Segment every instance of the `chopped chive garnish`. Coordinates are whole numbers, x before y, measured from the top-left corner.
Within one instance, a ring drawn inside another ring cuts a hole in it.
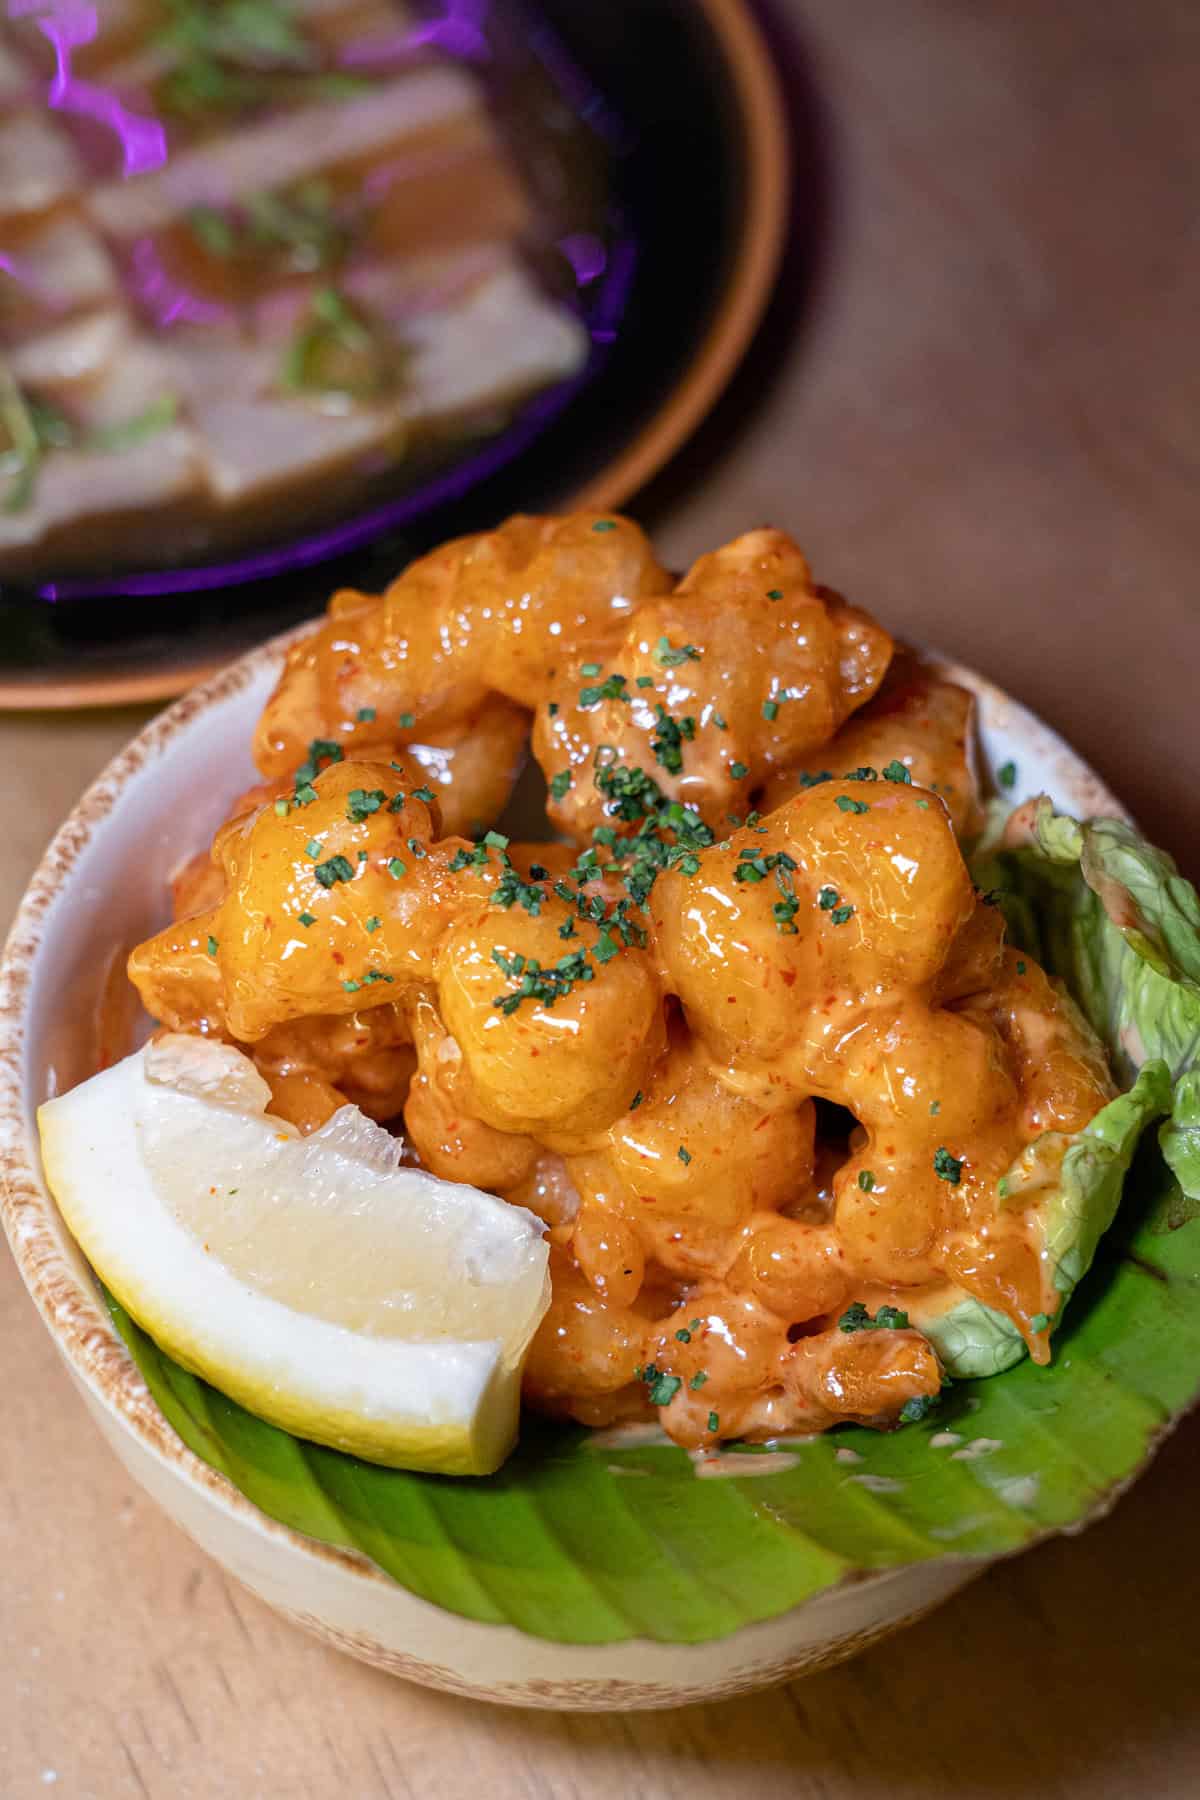
[[[952,1185],[959,1185],[964,1160],[956,1158],[944,1147],[940,1147],[936,1150],[933,1160],[934,1172],[938,1177]]]
[[[307,929],[313,925],[316,921],[315,916],[306,911],[297,916],[299,924]]]
[[[210,934],[207,939],[206,949],[209,957],[214,959],[217,955],[219,946],[216,937]]]
[[[336,855],[324,862],[316,865],[313,872],[316,879],[323,887],[332,888],[337,882],[350,882],[354,875],[354,867],[344,855]]]
[[[392,879],[397,880],[403,877],[406,873],[406,864],[397,857],[392,857],[387,864],[387,870]]]
[[[860,814],[866,813],[869,809],[868,803],[857,800],[845,795],[836,796],[835,804],[842,813]]]
[[[373,722],[376,717],[376,708],[367,706],[359,709],[356,716],[359,722]]]

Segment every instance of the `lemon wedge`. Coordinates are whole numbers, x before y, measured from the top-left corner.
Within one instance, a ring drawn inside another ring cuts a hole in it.
[[[252,1411],[291,1432],[386,1465],[456,1474],[486,1474],[500,1465],[516,1439],[522,1362],[549,1300],[548,1254],[540,1219],[481,1191],[399,1166],[400,1143],[349,1105],[310,1137],[265,1112],[270,1092],[249,1059],[228,1045],[170,1033],[38,1110],[44,1168],[62,1215],[93,1267],[127,1310],[170,1356]]]

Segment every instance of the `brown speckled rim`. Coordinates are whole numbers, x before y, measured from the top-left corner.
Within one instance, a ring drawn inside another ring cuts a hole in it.
[[[147,725],[93,782],[50,844],[18,908],[0,964],[0,1218],[27,1289],[72,1375],[103,1402],[153,1455],[203,1489],[225,1509],[323,1559],[332,1560],[368,1580],[386,1583],[389,1579],[363,1556],[308,1539],[270,1520],[219,1473],[194,1455],[168,1424],[114,1328],[94,1282],[83,1279],[64,1254],[53,1227],[54,1204],[47,1191],[23,1102],[29,998],[35,961],[47,935],[47,920],[56,899],[69,888],[78,858],[106,822],[127,784],[207,711],[241,692],[269,666],[279,666],[287,647],[312,626],[302,626],[263,645],[191,691]]]
[[[324,1545],[267,1518],[239,1490],[187,1448],[161,1413],[110,1320],[94,1282],[83,1277],[66,1256],[56,1230],[57,1213],[47,1189],[23,1101],[30,995],[35,961],[53,934],[51,911],[57,899],[69,890],[80,855],[104,826],[127,784],[212,708],[236,696],[270,668],[278,668],[288,647],[314,627],[306,625],[269,641],[189,693],[146,726],[92,784],[50,844],[16,914],[0,966],[0,1216],[23,1279],[48,1331],[75,1378],[96,1396],[149,1453],[233,1515],[304,1554],[338,1565],[365,1581],[393,1586],[390,1579],[358,1553]],[[933,657],[941,672],[974,692],[992,727],[1011,732],[1059,776],[1059,790],[1083,816],[1128,816],[1119,801],[1061,738],[1015,701],[971,671]]]
[[[783,94],[768,46],[746,0],[695,0],[715,38],[733,88],[738,120],[744,189],[739,236],[728,279],[713,316],[691,360],[663,402],[637,435],[596,475],[559,504],[558,510],[616,509],[658,472],[692,435],[730,381],[764,313],[782,258],[791,188],[789,128]],[[198,681],[207,685],[216,667],[211,647],[198,655],[179,644],[137,668],[7,679],[0,669],[0,710],[62,709],[165,701]]]

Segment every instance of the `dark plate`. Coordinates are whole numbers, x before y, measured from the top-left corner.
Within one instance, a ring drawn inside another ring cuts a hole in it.
[[[484,527],[512,511],[619,505],[681,445],[728,380],[762,313],[779,260],[788,192],[788,148],[782,106],[770,60],[750,11],[738,0],[537,0],[555,80],[606,141],[610,159],[610,253],[604,274],[583,297],[594,350],[583,376],[534,400],[503,433],[420,485],[332,528],[230,561],[93,580],[67,580],[32,589],[0,588],[0,707],[73,706],[162,697],[178,691],[252,641],[319,610],[334,586],[380,587],[411,557],[446,537]]]

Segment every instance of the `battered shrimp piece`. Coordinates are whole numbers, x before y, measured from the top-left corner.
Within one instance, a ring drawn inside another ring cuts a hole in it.
[[[818,1073],[823,1043],[839,1038],[861,1010],[893,993],[930,987],[976,905],[972,885],[943,807],[909,784],[849,780],[811,788],[753,826],[696,855],[697,873],[673,869],[658,879],[649,902],[656,954],[666,987],[678,996],[717,1067],[789,1081],[802,1093],[825,1092]]]
[[[749,808],[749,796],[773,772],[827,741],[849,713],[876,689],[887,665],[892,640],[867,616],[815,592],[804,556],[784,533],[764,530],[748,534],[698,562],[674,592],[644,603],[607,659],[578,655],[547,675],[547,703],[535,713],[533,749],[551,787],[550,815],[562,830],[577,836],[604,822],[607,806],[592,777],[597,766],[642,768],[651,774],[669,798],[695,808],[710,825]]]
[[[396,1118],[404,1107],[416,1065],[411,1028],[404,1009],[394,1003],[340,1015],[309,1017],[274,1027],[248,1050],[272,1089],[274,1110],[306,1130],[316,1129],[342,1105],[353,1104],[380,1123]]]
[[[733,1093],[716,1078],[699,1044],[677,1025],[668,1053],[609,1130],[604,1148],[567,1161],[582,1202],[572,1247],[583,1272],[600,1293],[633,1295],[640,1285],[641,1268],[650,1257],[673,1275],[721,1274],[737,1252],[738,1235],[757,1211],[773,1211],[809,1187],[813,1163],[814,1109],[793,1097],[773,1108]]]
[[[766,812],[775,809],[802,787],[829,775],[838,776],[865,765],[879,770],[897,764],[909,771],[913,783],[938,795],[946,806],[958,837],[968,837],[978,830],[982,819],[968,750],[974,701],[969,691],[945,680],[915,652],[898,646],[878,691],[822,748],[819,763],[807,757],[798,766],[772,773],[757,804]]]
[[[307,803],[283,800],[230,822],[218,836],[213,853],[225,871],[226,891],[216,907],[160,934],[133,953],[128,969],[150,1012],[167,1024],[186,1015],[178,997],[182,986],[199,988],[200,957],[206,957],[218,977],[204,970],[205,1006],[232,1038],[251,1045],[277,1024],[311,1015],[348,1013],[398,998],[397,985],[427,979],[446,918],[435,897],[444,890],[453,841],[433,847],[437,806],[418,769],[398,760],[388,764],[340,762],[315,775]]]
[[[422,770],[426,782],[438,798],[444,836],[470,836],[483,831],[502,813],[526,758],[530,724],[528,712],[497,695],[485,701],[475,716],[422,738],[401,732],[405,755]]]
[[[674,1311],[678,1295],[645,1288],[630,1306],[615,1306],[602,1300],[581,1273],[568,1251],[552,1244],[550,1259],[552,1301],[532,1344],[523,1377],[523,1396],[541,1411],[575,1418],[588,1425],[603,1426],[619,1420],[651,1416],[646,1389],[638,1375],[646,1360],[645,1345],[657,1321]]]
[[[309,741],[325,737],[356,749],[366,744],[441,741],[440,733],[468,728],[492,691],[529,710],[542,696],[548,645],[565,658],[579,648],[606,641],[644,596],[670,588],[670,578],[659,566],[643,533],[628,520],[576,513],[563,518],[513,517],[496,531],[451,541],[412,565],[378,598],[346,590],[334,596],[325,625],[294,648],[256,731],[255,758],[265,775],[284,774],[302,760]]]
[[[513,1190],[532,1175],[540,1149],[530,1137],[498,1130],[473,1114],[461,1048],[442,1023],[432,990],[417,990],[408,1008],[418,1064],[404,1110],[406,1129],[424,1167],[443,1179],[464,1182],[498,1192]]]
[[[665,1047],[662,998],[650,956],[635,943],[592,954],[602,937],[615,942],[607,932],[582,918],[551,890],[543,890],[536,914],[518,903],[505,908],[482,904],[452,925],[439,944],[435,969],[442,1019],[461,1050],[476,1116],[502,1131],[532,1135],[549,1148],[571,1152],[603,1132],[622,1111]]]

